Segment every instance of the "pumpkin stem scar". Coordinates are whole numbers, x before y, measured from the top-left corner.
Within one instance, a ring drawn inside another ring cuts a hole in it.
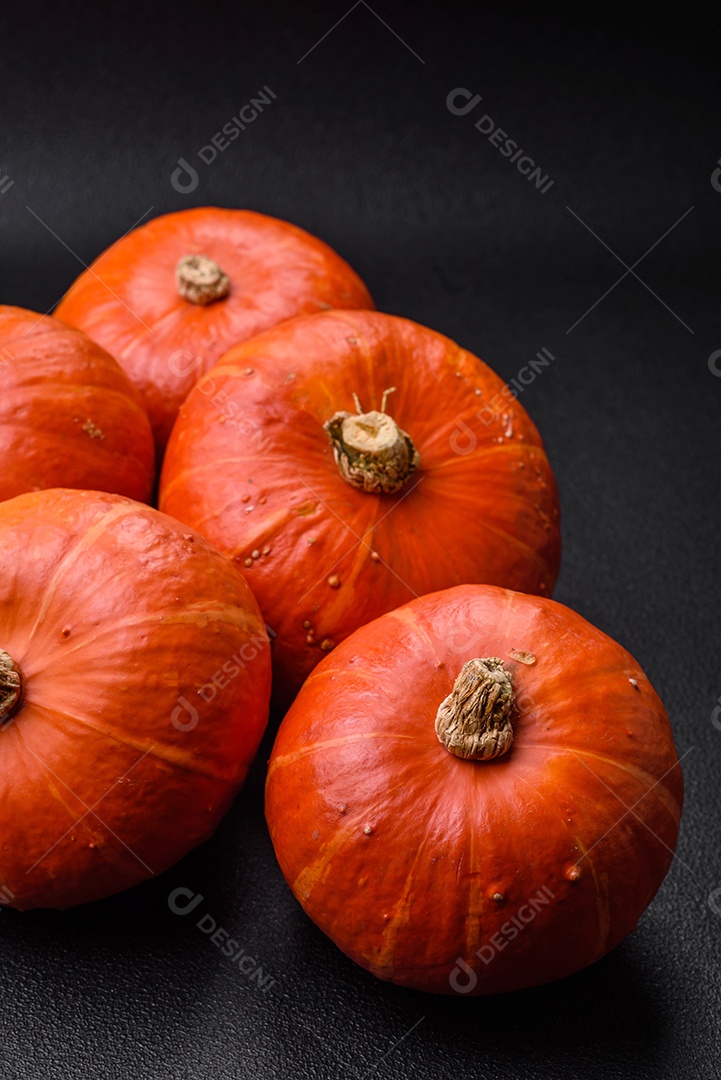
[[[209,257],[201,254],[185,255],[178,262],[175,270],[177,290],[181,297],[195,304],[206,305],[226,297],[230,290],[230,280],[219,265]]]
[[[17,706],[22,694],[22,678],[21,673],[8,653],[0,648],[0,728],[11,712]]]
[[[435,722],[436,734],[442,745],[452,754],[463,759],[487,760],[500,756],[512,746],[513,732],[510,719],[514,704],[514,694],[511,676],[498,657],[472,659],[464,664],[450,693],[439,706]]]
[[[344,411],[338,412],[323,426],[329,438],[340,474],[351,486],[370,493],[393,493],[399,491],[406,480],[420,465],[420,457],[409,435],[385,412],[373,410],[363,414],[359,409],[359,415],[354,415]],[[383,397],[383,409],[386,402],[388,390]],[[358,398],[354,395],[358,407]]]

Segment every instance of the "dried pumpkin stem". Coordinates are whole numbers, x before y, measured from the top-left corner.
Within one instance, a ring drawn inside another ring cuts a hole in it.
[[[439,740],[448,751],[457,757],[474,760],[488,760],[501,755],[511,747],[513,740],[511,719],[514,703],[514,694],[511,677],[499,657],[474,658],[464,664],[449,695],[439,706],[434,727]]]
[[[323,425],[332,446],[340,474],[351,486],[370,493],[393,493],[400,490],[407,478],[418,468],[420,461],[419,455],[409,435],[398,426],[391,416],[382,411],[361,412],[358,404],[359,414],[355,415],[344,411],[338,412]],[[385,408],[386,393],[382,402]]]
[[[213,259],[201,254],[183,256],[178,262],[176,268],[176,281],[178,294],[189,302],[200,305],[206,305],[226,297],[230,290],[230,280],[219,265]]]
[[[0,727],[7,719],[20,700],[22,692],[22,677],[20,671],[8,653],[0,648]]]

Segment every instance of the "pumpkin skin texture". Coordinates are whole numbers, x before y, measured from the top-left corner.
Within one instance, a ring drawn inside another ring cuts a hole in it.
[[[663,880],[673,857],[683,796],[682,777],[666,712],[647,678],[624,648],[556,601],[473,584],[423,597],[358,630],[314,670],[280,727],[270,761],[266,790],[266,817],[283,876],[309,916],[348,956],[380,978],[427,992],[488,994],[515,990],[564,977],[596,961],[631,932]],[[433,727],[437,710],[466,662],[476,657],[502,658],[514,686],[513,745],[504,755],[487,761],[461,760],[442,746]]]
[[[494,583],[522,591],[551,594],[561,558],[557,488],[538,432],[520,403],[510,398],[485,424],[477,415],[482,405],[501,395],[505,384],[482,361],[440,334],[405,319],[375,312],[336,311],[291,321],[233,349],[193,390],[182,408],[166,454],[159,493],[160,508],[195,527],[244,568],[266,618],[276,635],[273,645],[276,699],[289,698],[327,651],[361,625],[419,595],[466,582]],[[395,495],[356,489],[341,475],[323,425],[339,410],[355,411],[354,392],[365,410],[381,410],[385,390],[394,387],[385,409],[412,440],[420,457],[419,466]]]
[[[77,279],[56,309],[56,316],[85,331],[112,354],[140,390],[151,421],[159,454],[163,451],[179,407],[194,383],[232,346],[290,317],[335,307],[373,308],[373,302],[364,284],[348,264],[325,243],[289,223],[252,211],[203,207],[163,215],[134,230],[105,251]],[[175,268],[182,257],[199,253],[213,260],[229,279],[229,295],[208,303],[193,302],[179,295]]]
[[[155,510],[119,496],[55,489],[21,496],[0,505],[0,661],[8,655],[22,674],[22,696],[0,726],[0,798],[4,819],[0,851],[0,880],[16,908],[64,908],[104,897],[161,872],[210,835],[243,782],[267,722],[270,681],[269,645],[263,620],[244,577],[197,534]]]
[[[151,429],[140,395],[110,355],[87,336],[53,318],[15,307],[0,306],[0,373],[3,382],[0,397],[0,501],[26,492],[59,486],[110,491],[141,501],[149,500],[153,488],[155,457]]]

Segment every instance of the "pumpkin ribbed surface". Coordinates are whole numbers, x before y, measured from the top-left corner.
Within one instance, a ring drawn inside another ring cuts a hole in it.
[[[193,389],[182,409],[167,451],[160,487],[160,508],[197,528],[243,568],[273,631],[276,686],[291,693],[324,655],[359,626],[415,596],[466,582],[481,582],[550,595],[561,557],[557,487],[539,433],[521,404],[505,393],[503,381],[481,360],[442,335],[410,321],[376,312],[337,311],[290,321],[235,348]]]
[[[0,804],[3,826],[0,848],[0,884],[8,887],[16,907],[64,907],[102,897],[160,872],[210,835],[245,778],[266,724],[270,686],[269,644],[263,620],[244,578],[197,534],[151,508],[117,496],[53,489],[0,503],[0,661],[0,705]]]
[[[291,317],[336,307],[371,308],[374,304],[366,288],[352,268],[326,244],[300,228],[266,215],[244,210],[201,207],[163,215],[132,231],[105,251],[77,279],[56,309],[57,316],[85,331],[112,354],[141,391],[151,421],[159,453],[163,451],[179,407],[194,383],[233,345]]]
[[[436,993],[488,993],[518,989],[565,976],[599,959],[631,931],[663,881],[674,854],[683,795],[682,777],[665,708],[632,655],[577,614],[552,601],[485,586],[464,586],[417,600],[358,630],[314,670],[282,724],[270,760],[266,792],[266,816],[281,870],[306,912],[350,957],[382,979]],[[513,688],[512,747],[490,760],[465,760],[447,751],[435,729],[438,710],[452,691],[465,664],[486,657],[494,678],[501,664]]]
[[[138,391],[108,353],[80,331],[71,328],[53,318],[15,307],[0,306],[0,501],[25,492],[58,486],[114,492],[142,501],[149,500],[153,486],[155,457],[150,425]]]

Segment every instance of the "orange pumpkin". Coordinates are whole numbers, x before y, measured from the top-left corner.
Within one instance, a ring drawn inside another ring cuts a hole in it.
[[[164,448],[180,404],[194,384],[231,346],[293,316],[335,307],[365,308],[374,307],[368,291],[353,270],[325,243],[291,224],[251,211],[201,207],[160,216],[126,235],[95,260],[78,278],[56,309],[57,316],[87,332],[116,358],[143,395],[160,453]]]
[[[160,508],[194,526],[244,569],[275,636],[273,650],[277,690],[290,696],[326,652],[362,624],[420,594],[466,582],[489,582],[529,592],[551,593],[558,570],[560,547],[556,485],[536,427],[496,374],[479,359],[440,334],[405,319],[374,312],[335,311],[293,320],[233,349],[192,391],[181,411],[168,448],[160,486]]]
[[[199,535],[149,507],[115,495],[55,489],[21,496],[0,505],[0,799],[3,809],[0,886],[15,908],[66,907],[106,896],[161,872],[210,835],[243,782],[266,725],[270,687],[269,644],[260,612],[243,577]]]
[[[54,319],[16,307],[0,306],[0,461],[0,501],[24,492],[57,486],[104,490],[144,501],[149,500],[154,482],[154,450],[150,425],[139,394],[109,354],[81,332]]]
[[[463,586],[419,599],[358,630],[315,669],[282,724],[271,756],[266,789],[266,815],[281,870],[306,912],[346,954],[380,978],[428,992],[485,994],[519,989],[566,976],[596,961],[630,933],[662,882],[673,857],[683,796],[682,777],[666,712],[644,673],[629,653],[574,612],[550,600],[483,586]]]

